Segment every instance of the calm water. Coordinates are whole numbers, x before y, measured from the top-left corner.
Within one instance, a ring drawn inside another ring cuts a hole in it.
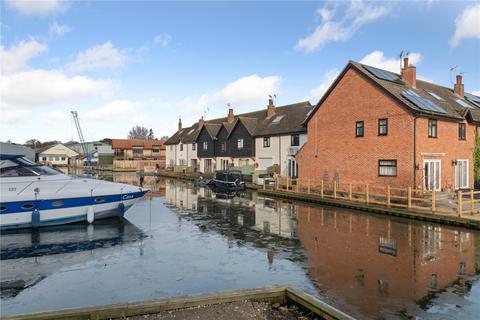
[[[382,217],[348,210],[291,203],[267,198],[249,192],[233,199],[184,182],[171,180],[164,181],[146,177],[146,185],[154,190],[151,197],[144,198],[128,211],[124,223],[116,219],[99,221],[92,225],[70,225],[33,232],[26,231],[1,234],[1,283],[10,283],[10,288],[1,290],[1,315],[167,297],[188,294],[278,284],[291,284],[312,294],[358,318],[408,318],[413,316],[419,319],[477,319],[480,312],[480,234],[468,230]],[[124,174],[106,177],[121,182],[138,183],[136,175]]]

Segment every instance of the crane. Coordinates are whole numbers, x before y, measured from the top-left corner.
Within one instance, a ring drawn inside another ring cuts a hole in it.
[[[85,156],[86,156],[87,160],[86,162],[85,160],[85,165],[91,165],[92,156],[93,155],[88,152],[88,148],[86,142],[85,142],[83,134],[78,117],[78,115],[77,111],[71,111],[72,116],[78,133],[81,145]]]

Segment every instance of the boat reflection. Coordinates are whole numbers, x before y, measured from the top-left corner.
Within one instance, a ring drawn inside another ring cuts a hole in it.
[[[466,292],[470,289],[472,276],[479,272],[480,257],[476,245],[478,234],[461,229],[456,229],[432,224],[375,216],[348,210],[293,204],[263,197],[248,191],[244,196],[218,200],[218,195],[208,188],[199,188],[182,181],[166,180],[166,203],[181,215],[195,219],[207,230],[212,230],[228,237],[229,241],[241,241],[259,248],[265,248],[269,265],[280,252],[288,259],[303,263],[310,277],[317,287],[319,295],[349,313],[357,317],[377,318],[416,314],[427,308],[435,297],[445,289],[455,285],[456,290]]]
[[[49,275],[56,273],[60,269],[90,260],[93,255],[105,254],[105,250],[144,238],[143,232],[138,228],[126,220],[120,220],[115,218],[96,221],[94,224],[76,224],[48,227],[35,230],[31,229],[15,230],[2,232],[1,239],[1,251],[2,271],[0,276],[1,280],[1,298],[15,296],[25,289],[33,286]],[[22,262],[18,264],[20,258]]]

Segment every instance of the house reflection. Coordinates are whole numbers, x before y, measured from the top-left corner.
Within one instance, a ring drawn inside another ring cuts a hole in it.
[[[298,206],[298,235],[307,252],[310,275],[322,290],[336,297],[341,297],[345,305],[354,306],[360,314],[377,317],[385,310],[402,310],[407,305],[421,300],[435,292],[451,286],[465,276],[473,276],[478,266],[475,255],[474,234],[439,226],[417,223],[410,223],[350,212],[303,206]]]

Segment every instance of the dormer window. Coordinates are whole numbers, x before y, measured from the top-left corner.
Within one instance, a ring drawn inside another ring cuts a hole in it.
[[[205,141],[203,143],[203,150],[207,150],[208,148],[208,143],[209,142]]]
[[[244,143],[243,138],[239,138],[238,140],[237,138],[237,149],[239,150],[243,149],[244,145]]]

